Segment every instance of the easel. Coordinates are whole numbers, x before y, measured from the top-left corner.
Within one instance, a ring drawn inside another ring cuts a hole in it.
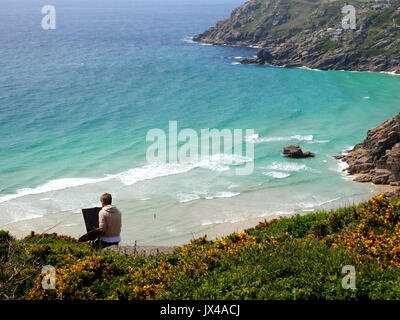
[[[94,207],[96,208],[82,209],[82,212],[87,232],[87,233],[79,238],[79,242],[89,242],[90,247],[93,248],[94,242],[100,238],[102,232],[100,231],[99,226],[99,213],[102,208],[98,207]]]

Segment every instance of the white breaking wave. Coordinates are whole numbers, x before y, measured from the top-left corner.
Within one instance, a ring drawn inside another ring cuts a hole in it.
[[[312,141],[313,139],[313,135],[309,135],[303,136],[299,135],[296,135],[291,137],[292,139],[296,139],[300,141]]]
[[[294,172],[304,170],[309,170],[311,169],[304,164],[293,163],[287,162],[273,162],[273,163],[265,168],[272,170],[273,170]]]
[[[16,194],[11,194],[0,196],[0,203],[12,200],[18,198],[30,195],[35,195],[77,187],[90,184],[95,184],[117,179],[124,185],[129,186],[142,181],[155,179],[161,177],[185,173],[196,168],[203,168],[214,171],[226,171],[230,169],[230,166],[235,166],[254,161],[251,158],[237,155],[221,154],[216,154],[193,163],[182,164],[178,163],[166,163],[146,165],[142,167],[134,168],[114,175],[110,175],[100,178],[64,178],[52,180],[43,185],[33,188],[25,188],[17,190]]]
[[[197,42],[193,41],[193,37],[187,37],[183,39],[184,42],[192,44],[197,44]]]
[[[205,199],[210,200],[214,199],[215,198],[229,198],[240,195],[240,193],[238,192],[220,192],[210,196],[206,196]]]
[[[347,169],[349,166],[347,162],[340,160],[339,160],[337,164],[338,164],[338,168],[337,171],[341,174],[343,178],[347,180],[352,178],[348,175],[348,171]]]
[[[246,142],[253,143],[273,142],[278,141],[290,141],[294,140],[312,142],[314,138],[313,135],[295,135],[288,137],[260,137],[259,134],[255,134],[246,137]],[[326,141],[320,140],[322,141],[317,143],[323,143]]]
[[[5,195],[0,197],[0,203],[1,203],[17,198],[29,195],[33,195],[45,193],[53,191],[57,191],[74,187],[101,182],[109,180],[113,178],[113,176],[109,176],[102,178],[97,179],[85,178],[67,178],[52,180],[45,184],[41,186],[34,188],[25,188],[17,190],[17,193],[13,194]]]
[[[346,162],[342,160],[338,160],[337,163],[337,171],[341,174],[343,178],[347,180],[351,179],[347,170],[346,170],[349,166],[350,165]],[[348,155],[354,148],[354,146],[349,146],[340,153],[343,155]]]
[[[197,42],[193,40],[193,37],[187,37],[183,39],[183,41],[190,44],[194,44],[208,46],[212,46],[212,44],[206,43]]]
[[[252,135],[246,136],[245,141],[250,143],[254,143],[257,142],[258,138],[259,140],[259,134],[254,134]]]
[[[312,140],[314,141],[310,141],[307,143],[314,144],[314,143],[317,144],[328,143],[330,140]]]
[[[323,70],[311,68],[304,66],[300,67],[297,68],[300,69],[312,71],[321,71],[319,72],[323,71]]]
[[[26,220],[37,219],[44,217],[44,214],[28,214],[21,217],[16,218],[18,219],[12,219],[14,220],[10,222],[18,222]]]
[[[348,147],[341,152],[342,155],[348,155],[350,152],[351,151],[354,149],[354,146],[350,146]]]
[[[240,193],[238,192],[217,192],[214,194],[209,193],[211,192],[194,191],[194,192],[186,194],[182,193],[177,194],[177,197],[180,203],[184,203],[189,202],[203,198],[209,200],[211,200],[215,198],[229,198],[240,195]]]
[[[309,209],[322,206],[326,204],[328,204],[341,199],[341,197],[337,197],[337,198],[330,199],[325,201],[307,202],[300,202],[298,205],[303,209]]]
[[[391,75],[400,76],[400,74],[396,73],[396,71],[387,72],[383,71],[379,73]]]
[[[248,219],[244,218],[232,218],[234,219],[217,220],[213,221],[209,220],[203,220],[201,224],[203,226],[211,225],[215,224],[232,223],[237,223],[242,221],[246,221]]]
[[[185,173],[193,169],[195,167],[192,165],[183,165],[172,163],[168,163],[166,164],[157,164],[147,165],[143,167],[130,169],[115,176],[121,183],[127,186],[133,185],[133,184],[147,180],[151,180],[156,178]]]
[[[265,172],[262,174],[267,175],[271,177],[279,179],[283,179],[289,177],[290,175],[291,174],[287,173],[276,171],[272,171],[268,172]]]
[[[257,216],[259,217],[259,218],[272,216],[279,215],[290,215],[295,213],[295,211],[294,210],[290,211],[277,211],[271,210],[273,211],[263,213]]]
[[[196,194],[178,194],[177,197],[180,203],[184,203],[189,202],[200,199],[200,197]]]

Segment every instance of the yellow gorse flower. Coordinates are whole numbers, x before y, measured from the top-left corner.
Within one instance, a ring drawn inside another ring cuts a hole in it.
[[[349,230],[343,234],[335,237],[333,245],[334,248],[341,244],[344,245],[348,252],[355,252],[357,259],[360,264],[366,264],[372,259],[376,259],[379,263],[382,269],[387,268],[400,267],[400,217],[399,213],[400,207],[400,201],[393,205],[385,195],[380,195],[370,200],[361,210],[354,213],[360,222],[354,230]]]

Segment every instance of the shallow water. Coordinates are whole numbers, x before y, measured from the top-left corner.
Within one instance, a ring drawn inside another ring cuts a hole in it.
[[[340,164],[333,157],[364,139],[367,130],[399,112],[400,77],[385,74],[342,72],[324,72],[311,70],[274,68],[237,64],[241,58],[254,56],[257,49],[222,46],[207,46],[194,43],[189,39],[229,14],[242,1],[131,1],[119,0],[109,4],[97,1],[52,1],[57,10],[57,30],[43,31],[40,26],[42,4],[38,1],[12,2],[7,0],[6,6],[9,10],[0,13],[0,141],[2,151],[0,155],[0,228],[27,234],[32,229],[40,231],[48,229],[75,235],[84,233],[80,208],[98,205],[99,194],[111,192],[124,215],[123,242],[139,241],[144,244],[177,244],[204,233],[215,236],[229,230],[227,226],[244,221],[278,214],[305,213],[322,208],[349,204],[369,197],[377,190],[370,185],[356,184],[340,173]],[[233,166],[220,156],[210,163],[200,161],[189,164],[147,164],[146,151],[150,144],[146,140],[147,131],[156,127],[167,131],[171,120],[177,120],[179,129],[191,128],[197,131],[208,128],[254,129],[254,134],[244,140],[255,147],[254,171],[251,175],[237,176],[234,170],[250,161],[245,155],[237,158]],[[281,157],[282,147],[294,143],[317,154],[315,159],[295,160]]]

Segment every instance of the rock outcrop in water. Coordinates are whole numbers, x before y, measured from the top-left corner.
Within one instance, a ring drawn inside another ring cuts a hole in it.
[[[290,67],[304,67],[325,70],[343,70],[389,72],[400,73],[400,0],[393,0],[388,3],[383,1],[337,0],[250,0],[233,11],[230,18],[219,21],[216,26],[194,37],[194,41],[213,44],[256,46],[260,48],[256,57],[243,60],[242,63],[251,63]],[[344,15],[341,11],[345,5],[353,5],[356,9],[356,29],[344,30],[342,23]]]
[[[291,145],[283,148],[283,155],[287,157],[296,158],[308,158],[316,156],[312,153],[308,151],[307,151],[303,153],[302,149],[298,146],[300,145],[294,144],[296,145]]]
[[[393,186],[400,186],[400,113],[394,117],[384,122],[373,130],[369,130],[366,138],[363,142],[358,144],[347,155],[335,157],[346,162],[350,165],[346,170],[351,174],[356,176],[355,181],[364,182],[372,182],[376,184],[389,184]]]

